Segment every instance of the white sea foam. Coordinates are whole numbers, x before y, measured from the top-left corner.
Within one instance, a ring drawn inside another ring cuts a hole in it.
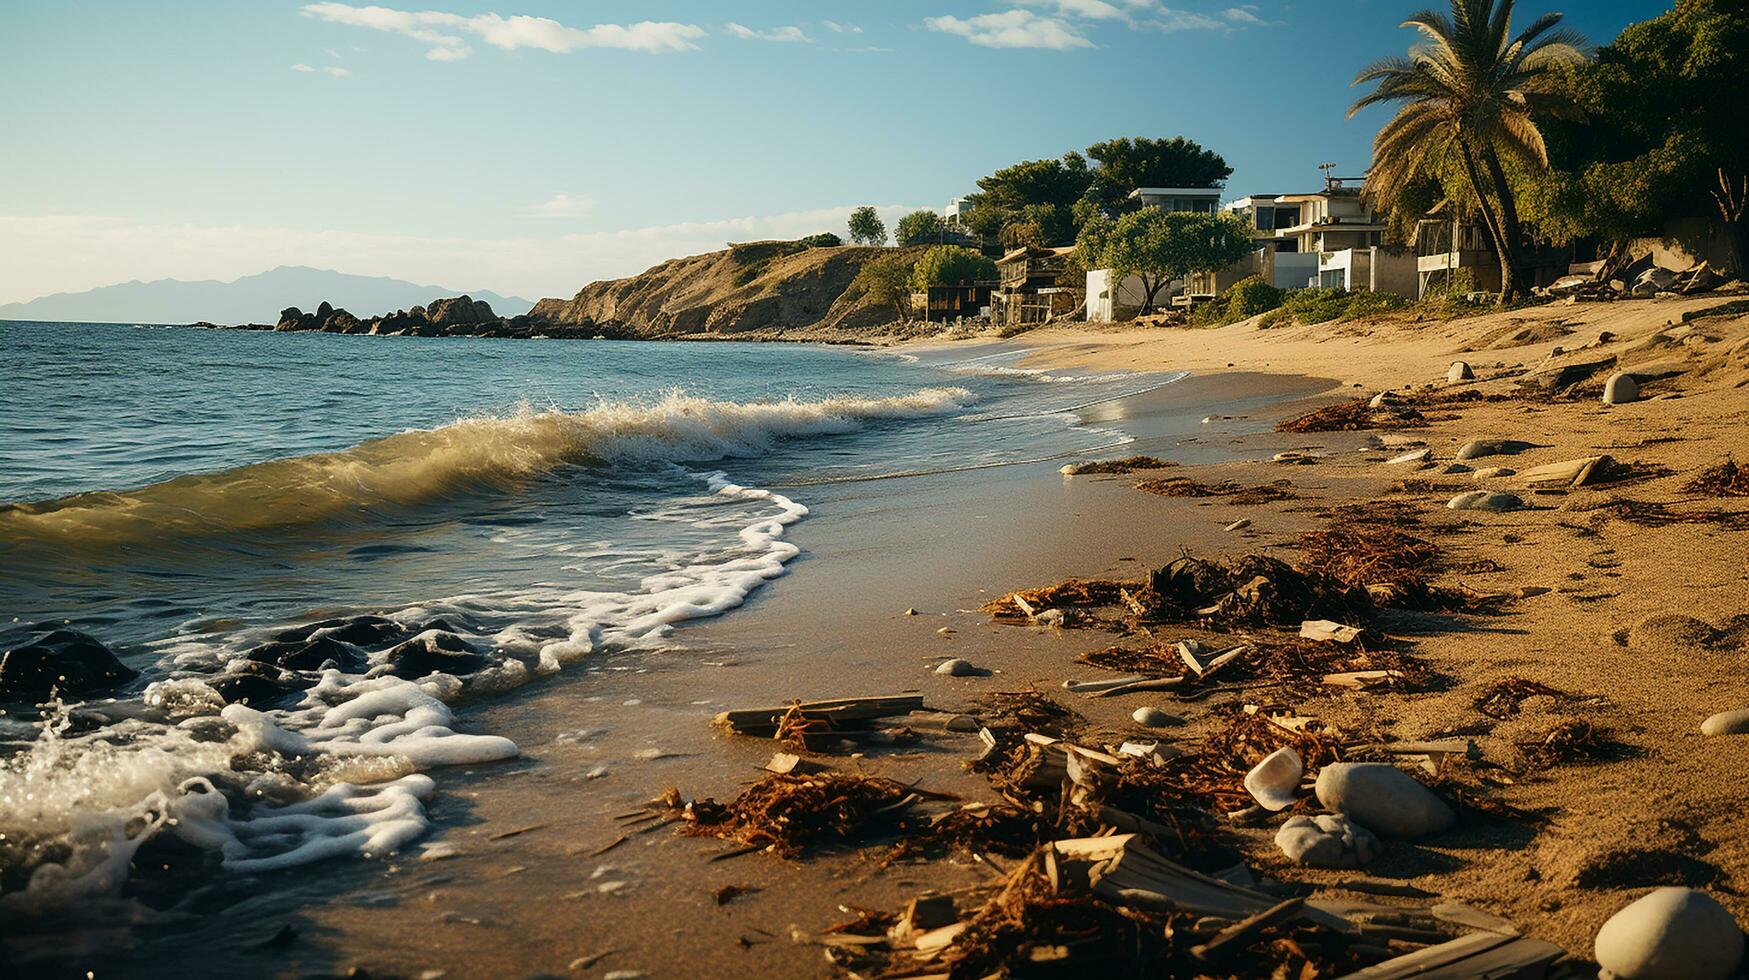
[[[459,732],[449,705],[462,696],[502,691],[595,652],[659,641],[680,623],[721,614],[741,604],[762,584],[782,575],[799,550],[782,536],[808,510],[776,492],[736,484],[719,472],[692,474],[710,495],[746,514],[719,547],[666,565],[627,591],[595,591],[554,585],[507,594],[486,592],[453,596],[392,612],[390,617],[410,626],[436,615],[508,625],[467,638],[489,651],[493,666],[463,679],[437,673],[414,681],[391,676],[380,652],[363,675],[328,669],[294,706],[265,712],[223,701],[199,678],[239,665],[243,652],[275,630],[170,637],[160,642],[160,675],[143,698],[159,720],[130,719],[71,736],[64,711],[43,726],[30,748],[0,763],[0,851],[48,842],[67,844],[67,857],[37,864],[25,889],[0,896],[0,911],[42,913],[116,892],[138,848],[161,832],[218,853],[227,872],[260,873],[344,855],[381,855],[405,846],[429,830],[424,804],[436,785],[419,770],[513,758],[519,748],[503,736]],[[491,456],[533,467],[561,443],[603,461],[655,461],[743,455],[784,439],[848,431],[868,420],[938,413],[960,407],[970,396],[957,389],[936,389],[903,398],[725,405],[670,394],[652,408],[604,405],[582,413],[466,421],[431,432],[452,448],[471,442],[459,430],[484,427],[515,446],[496,445]],[[352,479],[369,482],[374,465],[356,456],[343,464]]]

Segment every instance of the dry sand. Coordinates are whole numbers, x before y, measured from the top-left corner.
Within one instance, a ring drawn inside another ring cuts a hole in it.
[[[725,845],[637,827],[615,820],[672,784],[690,795],[731,798],[773,751],[770,741],[717,735],[707,722],[721,708],[812,697],[921,691],[935,708],[975,710],[988,694],[1035,685],[1086,716],[1086,742],[1111,742],[1139,734],[1128,713],[1153,702],[1192,721],[1170,737],[1191,744],[1210,729],[1209,715],[1270,693],[1230,690],[1196,702],[1144,696],[1086,700],[1061,691],[1063,679],[1098,673],[1073,659],[1115,641],[1106,633],[997,625],[975,610],[992,596],[1073,576],[1136,578],[1187,549],[1205,558],[1261,551],[1295,561],[1299,533],[1321,526],[1327,504],[1377,497],[1407,475],[1470,487],[1470,478],[1384,465],[1365,433],[1275,434],[1271,422],[1355,393],[1340,386],[1443,385],[1448,362],[1463,356],[1477,367],[1476,391],[1502,393],[1557,345],[1575,351],[1610,330],[1615,340],[1561,360],[1616,353],[1629,362],[1681,360],[1688,373],[1650,386],[1647,401],[1607,409],[1594,397],[1449,405],[1417,431],[1443,461],[1469,438],[1521,438],[1540,447],[1502,462],[1519,468],[1598,452],[1672,473],[1623,487],[1530,497],[1533,509],[1493,516],[1444,510],[1445,491],[1389,494],[1418,508],[1420,528],[1459,559],[1492,559],[1501,571],[1441,577],[1484,589],[1551,588],[1490,618],[1394,613],[1383,623],[1448,680],[1431,692],[1320,695],[1294,707],[1368,738],[1472,737],[1485,758],[1516,769],[1515,741],[1572,715],[1606,726],[1625,747],[1613,761],[1556,767],[1492,789],[1498,800],[1546,814],[1546,821],[1472,824],[1423,844],[1393,843],[1369,872],[1489,909],[1584,956],[1602,919],[1653,884],[1707,885],[1748,922],[1749,847],[1741,779],[1749,770],[1749,737],[1702,739],[1697,726],[1712,711],[1749,706],[1748,651],[1645,643],[1630,628],[1648,616],[1676,610],[1718,624],[1749,611],[1748,532],[1705,523],[1642,527],[1589,508],[1615,497],[1748,511],[1749,500],[1694,500],[1681,485],[1730,453],[1749,463],[1749,318],[1701,320],[1694,340],[1655,338],[1668,322],[1721,299],[1549,307],[1448,322],[1204,330],[1046,330],[1023,337],[1039,367],[1196,371],[1198,375],[1139,400],[1102,407],[1143,435],[1133,448],[1190,464],[1170,472],[1203,480],[1292,481],[1301,500],[1258,506],[1137,493],[1133,477],[1060,477],[1049,464],[909,481],[902,494],[884,487],[794,529],[805,554],[792,574],[731,617],[682,635],[683,649],[618,657],[466,712],[464,721],[517,739],[524,760],[447,779],[434,811],[454,858],[426,863],[415,848],[381,863],[359,861],[261,906],[218,910],[196,936],[131,951],[112,973],[130,974],[192,948],[212,974],[364,969],[412,976],[607,975],[830,975],[819,948],[790,941],[866,908],[891,909],[921,890],[967,888],[997,873],[972,859],[883,866],[884,846],[784,860],[763,853],[712,862]],[[925,746],[835,763],[978,799],[996,798],[984,779],[963,769],[976,739],[931,737]],[[1473,707],[1480,689],[1512,674],[1601,700],[1559,705],[1533,698],[1519,717],[1497,723]],[[1299,881],[1340,877],[1283,865],[1270,828],[1235,831],[1247,859],[1260,871]],[[996,671],[988,677],[938,677],[927,668],[952,655]],[[1311,466],[1267,462],[1286,448],[1335,451]],[[720,906],[712,893],[730,883],[757,889]],[[298,932],[291,943],[261,945],[285,924]],[[1220,528],[1243,516],[1253,525],[1231,535]]]

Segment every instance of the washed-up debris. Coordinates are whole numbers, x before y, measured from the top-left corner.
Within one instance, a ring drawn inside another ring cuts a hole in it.
[[[1156,728],[1173,727],[1185,724],[1184,719],[1152,706],[1145,706],[1136,709],[1132,714],[1132,720],[1145,727]]]
[[[1297,751],[1290,746],[1273,751],[1249,771],[1244,778],[1243,785],[1259,805],[1272,812],[1283,810],[1297,803],[1300,783],[1305,771],[1304,763]]]
[[[1729,497],[1749,497],[1749,467],[1741,467],[1731,458],[1727,458],[1723,463],[1710,467],[1684,486],[1686,492]]]
[[[1425,464],[1430,466],[1432,462],[1432,449],[1425,447],[1413,449],[1386,460],[1387,465]]]
[[[1303,639],[1342,644],[1352,644],[1366,634],[1363,628],[1327,620],[1306,620],[1301,624],[1298,636]]]
[[[998,619],[1034,621],[1043,611],[1057,611],[1064,614],[1064,625],[1081,625],[1091,618],[1091,610],[1123,605],[1122,593],[1129,589],[1141,589],[1141,583],[1118,581],[1069,579],[1055,585],[1034,589],[1016,591],[985,604],[982,610]]]
[[[1426,687],[1434,678],[1424,665],[1406,652],[1400,645],[1362,638],[1353,644],[1343,645],[1299,639],[1263,644],[1251,674],[1273,680],[1291,690],[1309,693],[1322,686],[1369,690],[1384,688],[1396,690],[1414,690]]]
[[[1354,431],[1389,427],[1402,424],[1394,413],[1382,418],[1375,415],[1375,408],[1365,399],[1333,404],[1298,417],[1279,422],[1276,426],[1276,431],[1286,433],[1305,433],[1339,431]]]
[[[1531,443],[1518,440],[1500,439],[1471,440],[1456,452],[1456,458],[1461,461],[1465,461],[1497,455],[1515,455],[1536,447]]]
[[[973,978],[997,975],[1075,975],[1102,968],[1166,976],[1225,974],[1241,963],[1248,974],[1305,977],[1342,975],[1377,959],[1351,950],[1352,938],[1339,932],[1345,920],[1301,900],[1283,901],[1181,868],[1148,848],[1135,834],[1059,841],[1037,850],[992,888],[986,901],[946,925],[925,928],[934,918],[906,927],[895,917],[865,917],[816,938],[836,965],[860,975],[919,976]]]
[[[1246,529],[1252,525],[1252,521],[1248,518],[1242,518],[1227,525],[1222,529],[1226,532],[1234,532]]]
[[[1219,497],[1238,505],[1253,506],[1271,502],[1297,499],[1297,495],[1291,490],[1291,482],[1283,480],[1269,484],[1246,486],[1230,480],[1208,485],[1186,477],[1174,477],[1163,479],[1142,481],[1135,484],[1135,489],[1161,496],[1200,498]]]
[[[1520,713],[1524,701],[1534,697],[1549,697],[1559,704],[1567,704],[1575,699],[1575,695],[1522,677],[1512,676],[1490,684],[1476,700],[1475,705],[1478,711],[1492,718],[1504,719]]]
[[[1501,491],[1467,491],[1451,498],[1446,505],[1448,509],[1459,510],[1475,510],[1489,512],[1503,512],[1517,510],[1524,506],[1523,500],[1513,493]]]
[[[910,731],[902,725],[891,727],[880,725],[882,721],[902,718],[911,712],[924,710],[921,694],[833,699],[810,702],[794,702],[786,706],[731,710],[720,713],[712,720],[715,727],[735,734],[772,738],[787,746],[817,751],[859,742],[889,744],[912,737]]]
[[[1419,523],[1419,517],[1405,507],[1373,504],[1336,509],[1337,519],[1327,528],[1302,534],[1299,543],[1308,567],[1330,575],[1345,583],[1364,587],[1375,605],[1396,608],[1477,612],[1492,612],[1507,600],[1507,596],[1489,597],[1469,590],[1432,586],[1427,579],[1447,566],[1441,549],[1431,541],[1407,533],[1401,528]]]
[[[768,773],[726,805],[711,799],[687,800],[675,789],[668,789],[657,803],[682,821],[682,833],[692,836],[708,836],[736,842],[785,857],[794,857],[809,845],[823,841],[854,841],[879,828],[891,830],[900,812],[921,798],[912,788],[886,778],[830,771],[810,774]]]
[[[1608,731],[1584,719],[1568,719],[1557,723],[1538,735],[1515,742],[1524,770],[1544,769],[1563,764],[1603,760],[1619,754],[1624,748]]]
[[[1019,691],[998,692],[979,698],[976,702],[978,715],[990,730],[1009,738],[1010,742],[1018,742],[1024,733],[1037,733],[1056,738],[1070,738],[1082,725],[1083,719],[1077,712],[1061,704],[1045,693],[1034,688]]]
[[[1749,511],[1693,510],[1675,510],[1665,503],[1624,499],[1601,502],[1593,511],[1606,513],[1612,517],[1642,526],[1664,526],[1678,524],[1715,524],[1731,530],[1749,529]]]
[[[1140,470],[1149,470],[1176,467],[1176,463],[1153,456],[1136,455],[1120,459],[1079,462],[1063,466],[1060,471],[1065,475],[1127,474]]]
[[[1728,910],[1704,892],[1688,888],[1668,887],[1655,890],[1619,910],[1598,930],[1594,948],[1596,962],[1610,976],[1631,980],[1638,978],[1682,977],[1686,980],[1725,980],[1736,975],[1745,953],[1745,935]]]

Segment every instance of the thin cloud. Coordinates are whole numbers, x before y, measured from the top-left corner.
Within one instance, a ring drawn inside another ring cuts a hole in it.
[[[306,73],[314,72],[315,68],[307,64],[301,63],[290,65],[290,69],[295,72]]]
[[[821,22],[824,27],[836,33],[844,33],[859,34],[864,31],[860,26],[849,24],[841,23],[829,20],[825,20]]]
[[[963,19],[952,15],[926,18],[924,24],[930,30],[964,38],[974,45],[993,48],[1025,48],[1059,50],[1094,47],[1093,43],[1060,19],[1040,16],[1029,10],[1015,9],[1004,12],[979,15]]]
[[[323,70],[331,76],[339,78],[350,77],[352,73],[346,68],[335,66],[326,66]]]
[[[1100,20],[1111,19],[1122,19],[1128,16],[1128,12],[1116,5],[1105,0],[1018,0],[1028,6],[1053,8],[1058,16]]]
[[[378,6],[357,7],[337,2],[307,3],[301,13],[316,20],[400,34],[429,45],[426,58],[437,61],[456,61],[472,54],[468,36],[503,50],[536,49],[560,54],[582,49],[602,48],[651,53],[661,53],[696,50],[696,40],[705,36],[705,30],[697,25],[648,21],[626,25],[600,24],[585,28],[570,27],[549,18],[520,15],[505,17],[492,13],[470,16],[437,11],[406,11]]]
[[[814,43],[812,39],[799,27],[791,25],[779,27],[769,31],[758,31],[734,22],[728,22],[725,29],[732,35],[743,40],[753,40],[786,43]]]
[[[548,200],[529,208],[530,213],[542,217],[573,217],[585,214],[593,210],[595,202],[592,198],[564,193],[558,193]]]

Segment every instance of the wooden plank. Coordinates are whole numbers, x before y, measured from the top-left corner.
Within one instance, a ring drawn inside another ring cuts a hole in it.
[[[1435,946],[1428,947],[1346,975],[1340,980],[1403,980],[1407,978],[1423,978],[1434,975],[1432,971],[1445,969],[1513,941],[1511,937],[1479,931]],[[1447,977],[1471,976],[1470,974],[1454,973]]]

